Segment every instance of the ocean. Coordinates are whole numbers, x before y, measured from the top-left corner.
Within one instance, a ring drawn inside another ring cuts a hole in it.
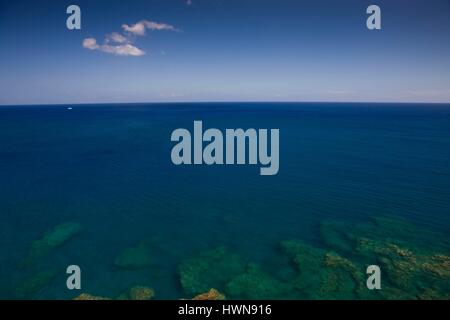
[[[450,105],[436,104],[297,103],[177,103],[171,104],[118,104],[55,106],[0,106],[0,299],[72,299],[82,293],[112,298],[126,297],[129,289],[136,286],[153,288],[155,300],[189,298],[214,288],[229,298],[258,299],[384,299],[447,298],[450,293]],[[224,166],[175,166],[171,161],[171,132],[178,128],[192,129],[194,120],[202,120],[204,128],[280,128],[280,167],[277,176],[260,176],[258,165]],[[375,293],[365,288],[366,265],[381,265],[383,289]],[[77,264],[81,269],[82,290],[68,290],[66,286],[66,267]]]

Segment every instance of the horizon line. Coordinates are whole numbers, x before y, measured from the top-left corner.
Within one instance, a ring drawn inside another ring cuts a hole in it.
[[[280,104],[284,103],[313,104],[323,103],[332,104],[359,104],[363,103],[368,104],[422,104],[445,105],[450,104],[450,101],[446,102],[409,101],[339,101],[302,101],[298,100],[286,101],[275,100],[267,101],[257,101],[259,100],[251,101],[252,100],[244,101],[235,100],[225,101],[202,101],[164,101],[142,102],[96,102],[88,103],[90,102],[72,103],[40,103],[34,104],[30,103],[22,104],[4,104],[0,103],[0,107],[19,107],[42,106],[77,106],[100,105],[130,105],[159,104],[209,104],[207,103],[214,104],[241,103],[245,104],[268,103],[276,103]]]

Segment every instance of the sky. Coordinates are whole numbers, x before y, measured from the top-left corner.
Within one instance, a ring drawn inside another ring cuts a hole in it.
[[[12,1],[0,0],[0,105],[27,104],[55,104],[220,101],[285,101],[450,102],[450,0],[326,0],[69,0],[16,0]],[[367,7],[376,3],[381,9],[381,30],[370,30],[366,27]],[[81,10],[81,30],[70,30],[66,28],[67,6],[77,4]]]

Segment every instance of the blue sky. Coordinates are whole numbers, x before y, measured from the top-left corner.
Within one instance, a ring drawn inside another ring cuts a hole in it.
[[[450,102],[450,0],[399,0],[393,1],[335,0],[141,0],[72,0],[10,1],[0,0],[0,105],[16,104],[211,101],[301,101]],[[366,8],[371,4],[380,5],[382,12],[382,31],[369,31],[366,27]],[[82,14],[82,30],[69,31],[66,27],[66,7],[71,4],[79,4]],[[139,34],[144,26],[145,35]]]

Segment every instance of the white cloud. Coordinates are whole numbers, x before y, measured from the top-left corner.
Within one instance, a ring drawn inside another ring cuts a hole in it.
[[[87,38],[83,40],[83,47],[88,49],[93,50],[99,49],[99,44],[98,46],[97,42],[95,38]]]
[[[146,55],[144,51],[130,44],[112,45],[104,44],[99,46],[95,38],[87,38],[83,40],[83,47],[92,50],[99,50],[106,53],[109,53],[121,56],[141,56]]]
[[[145,30],[146,28],[144,23],[140,22],[130,26],[126,24],[123,24],[122,27],[125,31],[136,35],[141,35],[141,36],[145,35]]]
[[[145,35],[145,33],[146,29],[154,31],[156,30],[159,31],[163,30],[172,31],[180,31],[173,26],[169,24],[164,23],[160,23],[151,21],[144,20],[130,26],[126,24],[123,24],[122,27],[126,32],[132,33],[132,34],[141,36]]]
[[[100,50],[104,52],[122,56],[141,56],[146,55],[144,51],[130,44],[127,44],[123,45],[119,45],[115,46],[107,45],[101,45]]]
[[[144,36],[146,30],[159,31],[163,30],[174,31],[180,31],[173,26],[165,23],[159,23],[146,20],[143,20],[130,26],[124,23],[122,26],[126,33],[122,34],[117,32],[113,32],[105,37],[103,44],[99,45],[95,38],[87,38],[83,40],[82,46],[87,49],[92,50],[98,50],[107,53],[123,56],[144,56],[146,53],[131,43],[134,35]]]
[[[119,33],[115,32],[114,32],[106,37],[106,42],[113,42],[121,44],[130,42],[129,41],[129,39],[123,35]]]

